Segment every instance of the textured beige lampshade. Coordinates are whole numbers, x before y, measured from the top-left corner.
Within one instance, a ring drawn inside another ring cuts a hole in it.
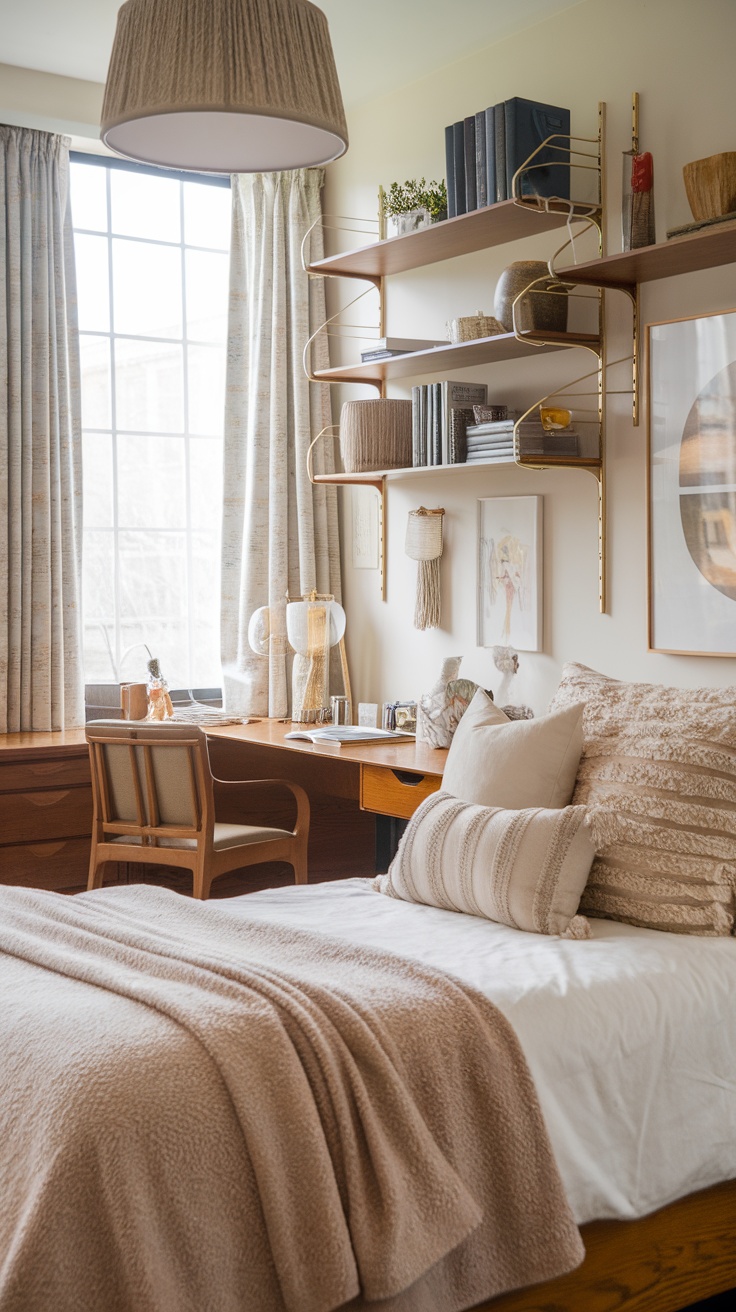
[[[306,0],[127,0],[119,12],[103,102],[101,136],[107,146],[126,157],[173,168],[222,173],[274,171],[322,164],[341,156],[348,147],[347,129],[327,21],[322,11]]]
[[[340,422],[340,448],[345,471],[350,473],[397,468],[406,468],[412,466],[412,402],[408,400],[385,398],[347,402],[342,407]]]

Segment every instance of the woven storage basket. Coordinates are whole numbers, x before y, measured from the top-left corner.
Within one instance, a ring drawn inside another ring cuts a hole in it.
[[[412,467],[412,402],[407,399],[378,399],[347,402],[343,405],[340,422],[340,447],[345,472],[353,473],[387,469]]]
[[[453,319],[447,324],[447,329],[450,340],[454,344],[485,338],[503,333],[506,331],[503,325],[497,318],[486,315],[479,310],[477,315]]]

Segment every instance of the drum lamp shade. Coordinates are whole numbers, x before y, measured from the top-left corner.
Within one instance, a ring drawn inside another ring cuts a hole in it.
[[[306,0],[129,0],[120,8],[103,101],[101,132],[103,142],[118,154],[155,165],[199,172],[228,173],[278,171],[324,164],[344,154],[349,141],[327,21],[322,11]]]

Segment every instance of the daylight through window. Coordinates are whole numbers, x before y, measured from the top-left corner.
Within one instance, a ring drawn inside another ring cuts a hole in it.
[[[219,686],[219,573],[223,426],[230,227],[230,187],[75,159],[71,166],[81,354],[84,484],[84,641],[86,682],[137,680],[145,677],[145,643],[159,660],[172,688]]]

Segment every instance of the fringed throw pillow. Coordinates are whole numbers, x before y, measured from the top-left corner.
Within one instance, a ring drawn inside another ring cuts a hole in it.
[[[392,897],[474,915],[531,932],[575,938],[589,937],[589,923],[576,913],[594,853],[585,820],[585,807],[507,810],[465,803],[441,790],[425,800],[411,818],[388,874],[376,877],[375,888]]]
[[[580,907],[586,914],[667,931],[714,936],[732,933],[736,898],[736,688],[683,689],[618,681],[574,663],[566,666],[550,709],[559,710],[571,703],[584,703],[583,731],[584,743],[573,803],[586,805],[597,854]]]

